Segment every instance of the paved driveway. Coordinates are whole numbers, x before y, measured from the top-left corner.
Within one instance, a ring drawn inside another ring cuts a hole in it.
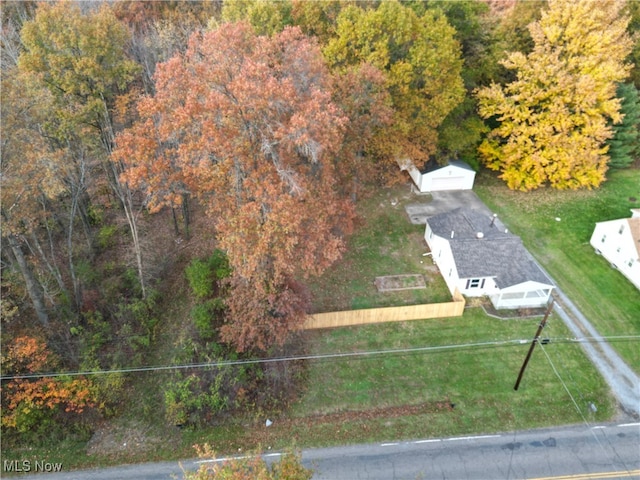
[[[490,216],[493,212],[486,206],[472,190],[461,190],[457,191],[445,191],[433,192],[430,194],[417,196],[417,202],[408,204],[404,207],[412,224],[426,224],[426,219],[434,215],[446,212],[459,207],[468,207],[485,213]],[[498,227],[504,229],[504,226],[497,220]]]

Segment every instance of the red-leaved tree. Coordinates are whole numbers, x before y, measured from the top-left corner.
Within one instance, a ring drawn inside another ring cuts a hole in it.
[[[20,433],[36,432],[46,430],[49,421],[64,423],[70,420],[78,420],[83,411],[98,406],[93,387],[90,381],[83,377],[46,377],[42,378],[14,378],[3,384],[0,390],[3,412],[1,424],[3,428],[12,429]],[[42,340],[31,336],[21,336],[14,339],[4,352],[2,358],[2,366],[4,374],[27,375],[58,368],[59,361]]]
[[[232,342],[239,351],[254,348],[265,350],[275,343],[283,343],[288,333],[302,322],[306,306],[304,288],[299,279],[319,274],[340,257],[344,244],[344,237],[352,228],[353,213],[351,204],[337,193],[336,156],[342,143],[347,119],[332,101],[330,79],[317,44],[293,27],[271,37],[257,36],[248,24],[223,24],[218,30],[192,35],[187,52],[157,66],[155,96],[142,99],[138,106],[139,122],[118,137],[115,159],[126,163],[125,181],[145,190],[152,200],[152,207],[176,206],[186,194],[201,198],[215,227],[219,246],[226,251],[233,270],[227,302],[228,320],[221,333],[224,340]]]

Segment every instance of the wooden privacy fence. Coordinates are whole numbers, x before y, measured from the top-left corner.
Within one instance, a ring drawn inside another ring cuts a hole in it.
[[[457,289],[451,302],[368,309],[332,312],[313,314],[308,316],[303,326],[304,330],[341,327],[347,326],[391,322],[425,319],[462,316],[466,302]]]

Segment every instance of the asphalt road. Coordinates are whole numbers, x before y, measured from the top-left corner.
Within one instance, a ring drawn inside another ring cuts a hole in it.
[[[314,480],[413,480],[417,479],[488,480],[496,479],[503,480],[522,479],[551,480],[640,479],[640,422],[627,424],[587,425],[498,434],[423,440],[305,450],[303,454],[303,463],[314,470]],[[26,480],[148,480],[182,478],[182,470],[178,462],[122,466],[107,469],[19,476]],[[212,463],[206,460],[190,460],[182,463],[185,468],[194,470],[203,463]],[[269,453],[267,459],[277,459],[280,453]]]

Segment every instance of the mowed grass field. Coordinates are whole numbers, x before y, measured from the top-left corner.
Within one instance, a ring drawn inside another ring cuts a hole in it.
[[[500,215],[501,220],[514,233],[520,236],[527,247],[604,337],[636,337],[632,338],[611,339],[610,343],[636,372],[640,372],[640,293],[621,273],[611,267],[605,259],[595,254],[589,242],[596,222],[631,217],[630,208],[640,208],[640,168],[609,172],[607,181],[597,190],[585,191],[557,191],[546,189],[530,192],[516,192],[508,190],[495,175],[487,173],[478,176],[474,189],[487,205]]]
[[[552,341],[534,352],[518,392],[512,389],[540,318],[503,320],[487,316],[481,308],[469,308],[461,318],[438,319],[337,329],[313,333],[310,342],[314,354],[394,350],[425,349],[412,352],[381,353],[352,358],[317,360],[310,364],[306,391],[289,413],[294,419],[315,418],[315,423],[304,422],[305,436],[325,437],[318,443],[354,441],[377,441],[407,438],[425,438],[471,433],[494,432],[588,421],[603,421],[612,417],[614,408],[606,386],[584,355],[579,345],[566,341],[569,333],[560,319],[552,315],[544,332]],[[292,427],[291,433],[301,440],[302,432]],[[333,436],[322,434],[333,427]],[[332,424],[332,419],[341,419],[340,424]],[[357,415],[364,410],[372,415]]]

